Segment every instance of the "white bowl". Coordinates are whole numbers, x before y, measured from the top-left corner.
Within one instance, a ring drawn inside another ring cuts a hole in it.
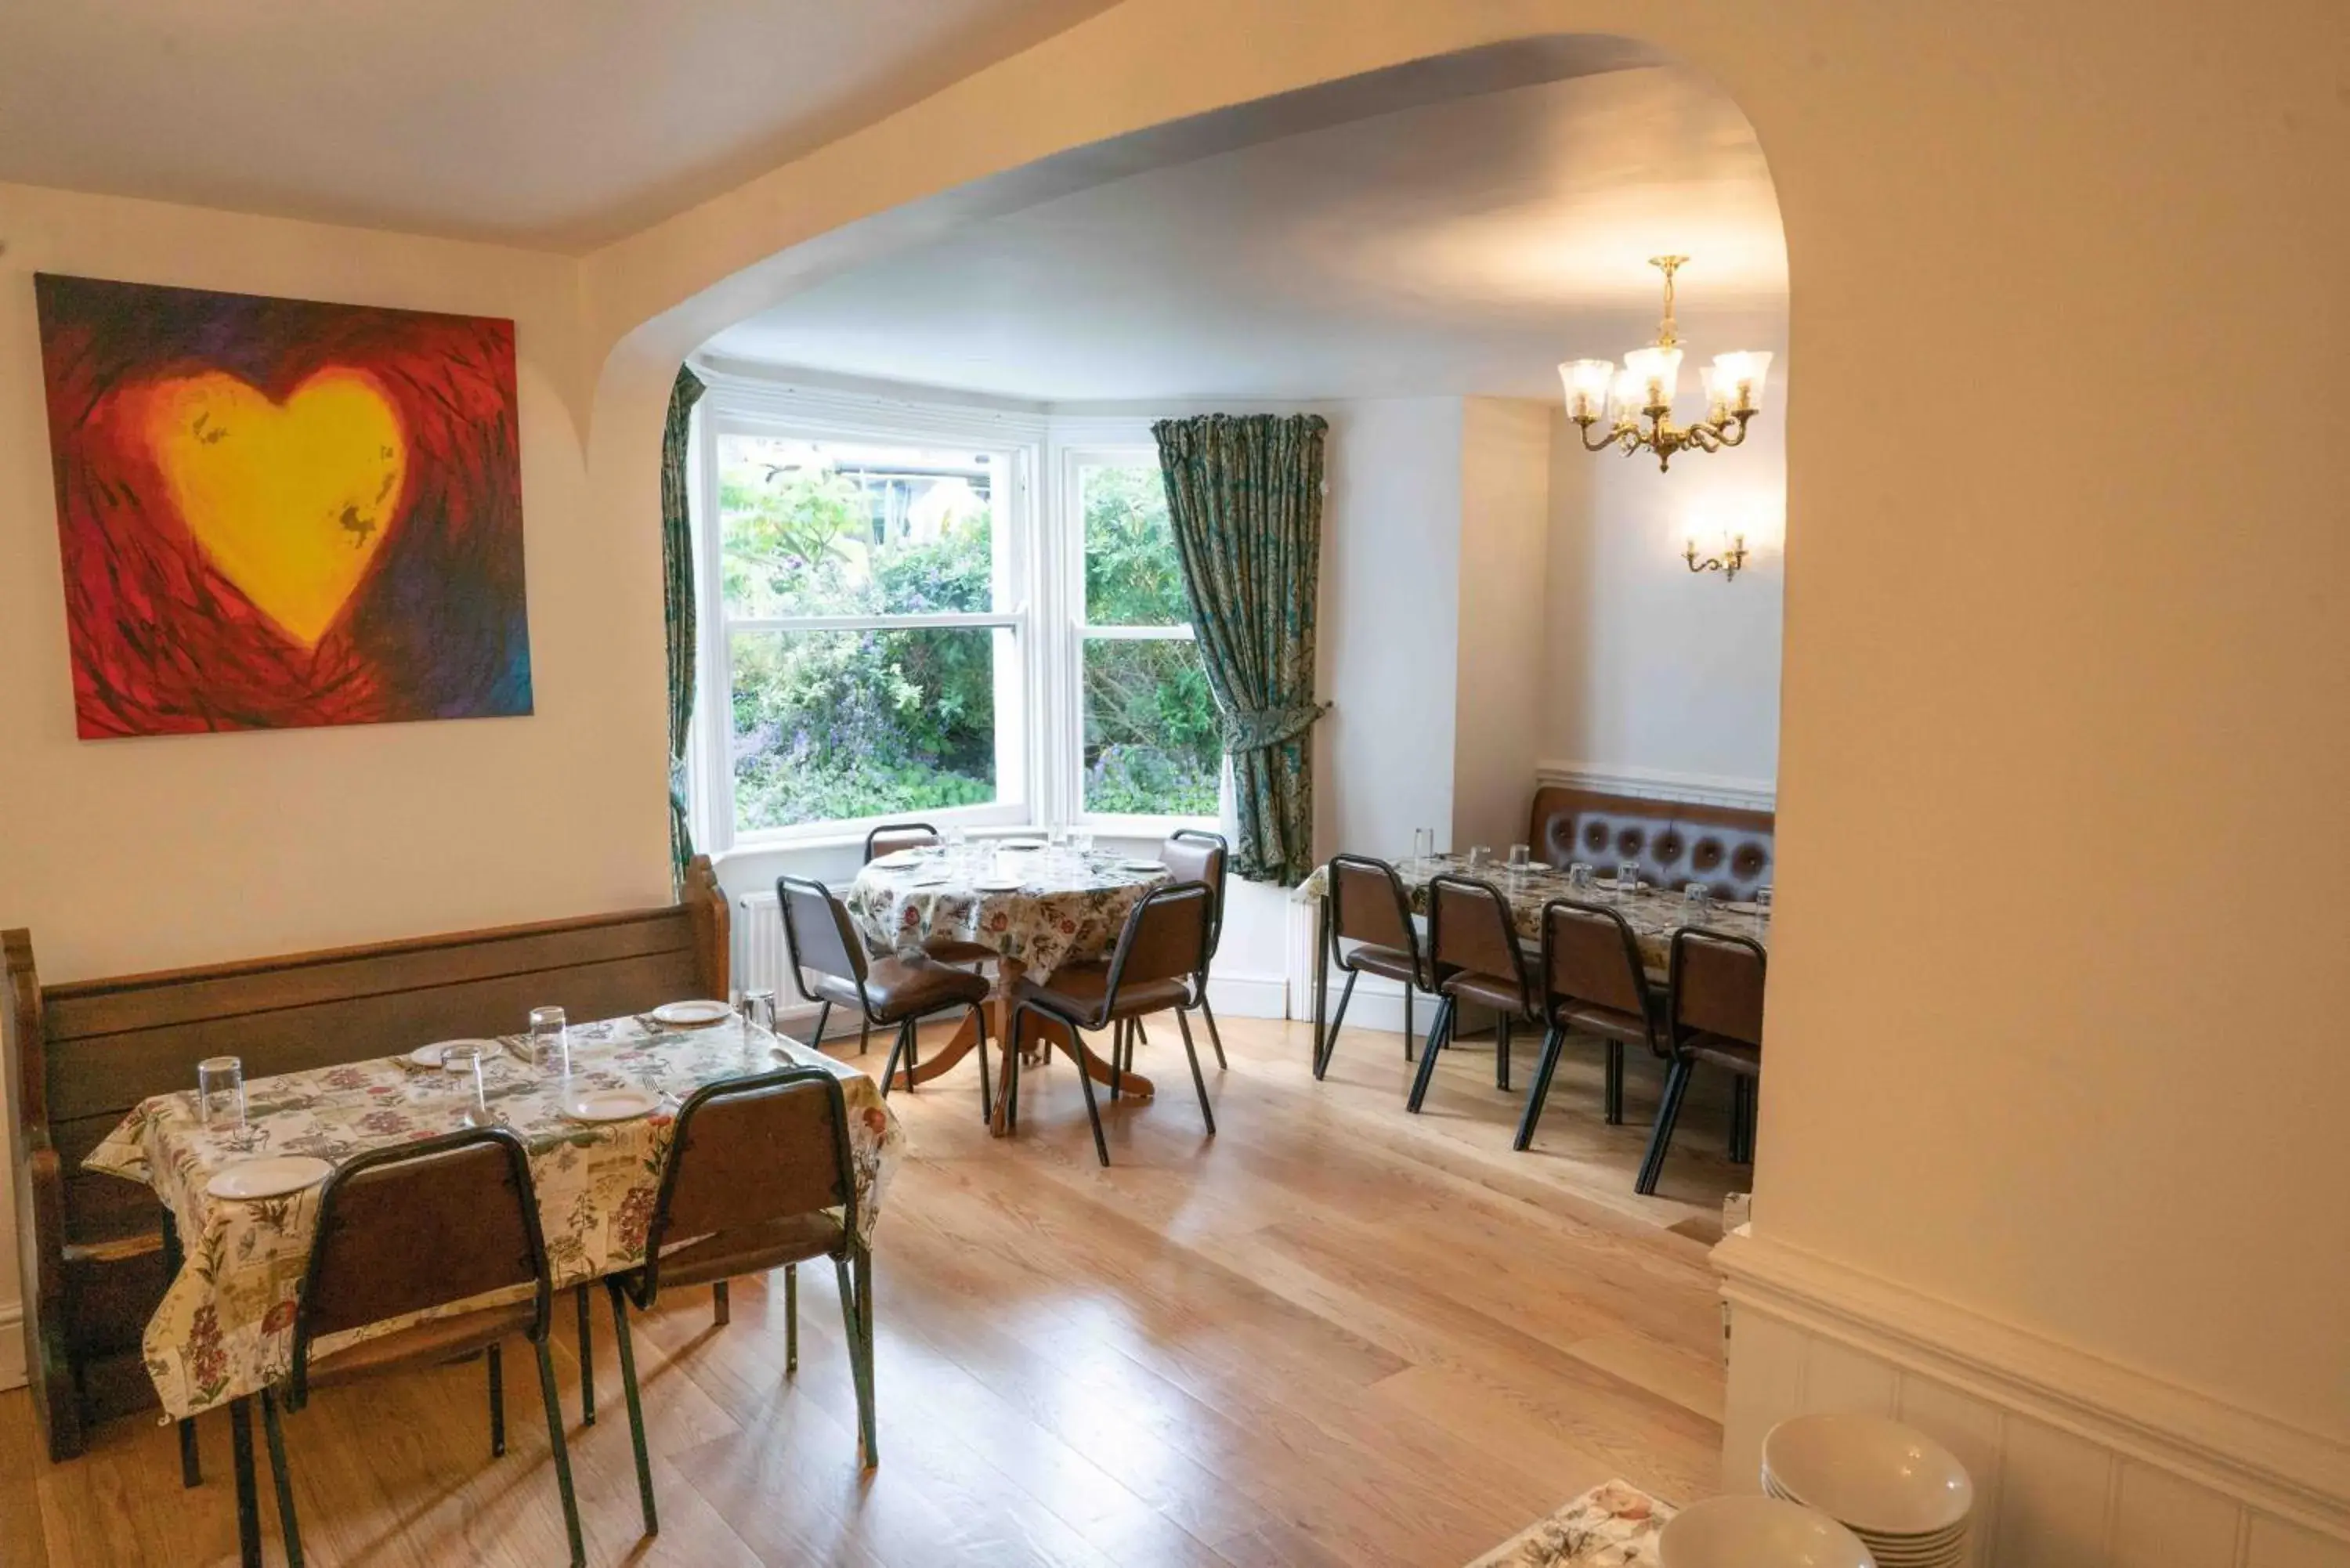
[[[1875,1536],[1934,1537],[1965,1523],[1974,1501],[1971,1479],[1954,1455],[1923,1433],[1885,1418],[1854,1412],[1803,1416],[1778,1424],[1764,1438],[1762,1464],[1776,1488],[1855,1529]]]
[[[1779,1500],[1754,1495],[1710,1499],[1687,1507],[1669,1521],[1657,1541],[1660,1568],[1876,1568],[1866,1550],[1850,1532],[1818,1512]]]

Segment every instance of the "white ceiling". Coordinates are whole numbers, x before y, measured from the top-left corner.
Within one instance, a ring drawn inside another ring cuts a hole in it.
[[[0,0],[0,180],[577,251],[620,236],[890,112],[1103,9],[1109,0]]]
[[[1681,275],[1681,323],[1693,364],[1726,348],[1783,347],[1786,265],[1775,200],[1753,132],[1735,107],[1703,81],[1674,67],[1649,66],[1440,102],[1296,134],[1116,181],[975,224],[952,237],[827,279],[711,340],[709,353],[729,358],[1055,403],[1161,399],[1463,394],[1556,396],[1556,361],[1584,355],[1612,358],[1654,336],[1659,280],[1645,258],[1669,250],[1695,257]]]

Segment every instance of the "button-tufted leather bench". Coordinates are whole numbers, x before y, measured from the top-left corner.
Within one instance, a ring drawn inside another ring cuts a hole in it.
[[[1644,879],[1675,889],[1693,880],[1704,882],[1719,898],[1746,899],[1773,880],[1774,817],[1771,812],[1658,800],[1555,785],[1538,789],[1533,806],[1530,831],[1536,854],[1558,868],[1582,860],[1607,877],[1626,860],[1637,864]]]

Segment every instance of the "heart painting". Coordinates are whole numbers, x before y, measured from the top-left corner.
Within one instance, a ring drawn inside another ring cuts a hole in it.
[[[508,321],[39,275],[36,282],[79,734],[85,738],[529,713],[531,689],[524,586],[513,326]]]

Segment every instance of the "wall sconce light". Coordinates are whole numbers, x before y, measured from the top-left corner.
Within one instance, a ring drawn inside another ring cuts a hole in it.
[[[1691,574],[1717,571],[1723,573],[1725,581],[1732,581],[1747,562],[1748,553],[1743,534],[1730,535],[1720,554],[1701,556],[1695,537],[1688,538],[1683,558]]]

